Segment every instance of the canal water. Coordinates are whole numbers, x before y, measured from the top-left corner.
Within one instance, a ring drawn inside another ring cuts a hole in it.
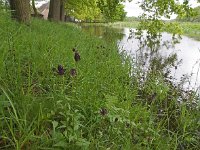
[[[184,82],[184,88],[193,89],[197,89],[200,85],[200,42],[188,37],[184,36],[178,41],[180,42],[172,46],[170,43],[172,36],[167,33],[163,33],[161,39],[161,45],[164,45],[159,47],[159,50],[153,53],[147,48],[140,49],[141,43],[138,39],[135,38],[134,34],[130,37],[131,33],[136,29],[124,28],[114,28],[102,26],[81,26],[82,30],[92,35],[94,35],[104,39],[109,42],[115,42],[118,46],[120,52],[124,51],[133,58],[133,60],[142,67],[145,73],[152,64],[152,60],[155,61],[155,59],[159,60],[161,64],[163,63],[167,63],[167,60],[175,61],[170,64],[166,66],[165,71],[167,71],[172,81],[176,83],[180,83]]]

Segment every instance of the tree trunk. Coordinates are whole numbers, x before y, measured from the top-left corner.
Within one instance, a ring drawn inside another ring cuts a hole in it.
[[[60,21],[60,10],[61,6],[60,8],[61,4],[61,0],[50,0],[50,4],[48,18],[50,21]]]
[[[15,19],[20,22],[27,23],[25,24],[30,24],[30,3],[29,5],[30,0],[10,0],[10,1],[11,17]]]
[[[60,21],[64,21],[63,22],[65,21],[65,4],[64,0],[61,0],[60,11]]]

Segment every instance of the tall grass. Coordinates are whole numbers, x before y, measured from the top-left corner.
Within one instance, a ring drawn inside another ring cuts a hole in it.
[[[131,65],[134,65],[126,54],[119,54],[114,42],[109,43],[94,37],[87,35],[77,28],[69,25],[55,23],[34,19],[30,26],[23,25],[9,19],[9,16],[5,13],[0,13],[0,42],[1,40],[0,50],[0,149],[114,149],[199,149],[199,108],[187,107],[188,101],[180,105],[176,102],[180,94],[160,76],[151,76],[142,86],[137,69]],[[81,57],[80,61],[74,61],[74,48],[77,50]],[[59,73],[57,65],[62,65],[64,74]],[[73,75],[71,68],[76,72]]]

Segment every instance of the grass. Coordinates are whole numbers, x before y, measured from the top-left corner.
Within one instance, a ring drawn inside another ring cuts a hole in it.
[[[158,76],[153,73],[149,73],[149,78],[142,82],[139,75],[139,69],[133,67],[134,63],[123,53],[119,54],[115,42],[108,43],[100,39],[88,35],[84,33],[79,29],[70,25],[60,24],[34,19],[30,26],[23,25],[11,20],[9,15],[3,12],[0,15],[0,53],[0,149],[7,149],[78,149],[144,149],[199,149],[199,108],[191,107],[196,98],[192,93],[185,94],[186,99],[181,105],[177,101],[182,93],[165,80],[162,76]],[[81,57],[80,61],[75,61],[74,58],[73,48],[77,49]],[[63,66],[57,70],[57,65]],[[76,73],[72,74],[72,68]]]

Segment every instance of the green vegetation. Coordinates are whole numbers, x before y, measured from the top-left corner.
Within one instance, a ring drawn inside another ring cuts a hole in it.
[[[66,5],[65,9],[66,9],[68,15],[71,16],[75,17],[75,18],[85,22],[105,22],[122,21],[126,17],[126,13],[124,10],[124,5],[119,2],[121,1],[111,0],[75,0],[77,1],[72,0],[68,0],[65,5]]]
[[[122,28],[126,27],[131,28],[137,28],[139,24],[140,23],[136,21],[130,22],[124,21],[126,22],[119,22],[109,23],[108,26],[117,27]]]
[[[131,16],[133,17],[127,17],[123,20],[126,22],[131,22],[140,21],[140,18],[138,17]]]
[[[192,12],[192,16],[185,15],[181,16],[183,15],[179,15],[176,19],[177,21],[186,22],[200,22],[200,5],[199,7],[195,7]]]
[[[183,30],[183,34],[190,37],[200,41],[200,23],[186,22],[181,22],[180,25],[181,26]]]
[[[180,34],[193,38],[200,41],[200,23],[188,22],[173,22],[175,21],[171,22],[174,24],[178,24],[175,26],[171,26],[170,22],[167,22],[165,28],[164,26],[163,31],[167,31],[167,32],[171,33],[175,32],[174,31],[175,28],[177,33],[178,30]],[[139,24],[139,22],[137,21],[126,21],[122,22],[117,22],[105,24],[104,23],[100,24],[96,24],[99,25],[108,26],[112,27],[123,28],[125,27],[130,28],[137,28]],[[89,25],[88,23],[87,25]],[[93,25],[92,23],[91,25]]]
[[[104,26],[118,28],[126,28],[124,27],[133,28],[137,28],[139,24],[140,23],[135,21],[133,22],[120,22],[106,23],[81,23],[81,25],[86,26]]]
[[[32,20],[32,23],[28,26],[13,21],[4,12],[0,12],[0,53],[0,149],[7,149],[93,149],[153,149],[199,149],[199,129],[200,125],[199,120],[199,106],[194,104],[198,98],[194,92],[181,93],[181,89],[177,88],[167,81],[160,72],[150,72],[147,78],[143,81],[139,69],[135,67],[133,62],[123,53],[119,54],[115,42],[107,42],[85,34],[79,29],[69,25],[52,23],[40,20]],[[78,56],[74,60],[74,54],[73,50],[81,56],[80,61]],[[178,99],[182,100],[181,104],[178,103]]]

